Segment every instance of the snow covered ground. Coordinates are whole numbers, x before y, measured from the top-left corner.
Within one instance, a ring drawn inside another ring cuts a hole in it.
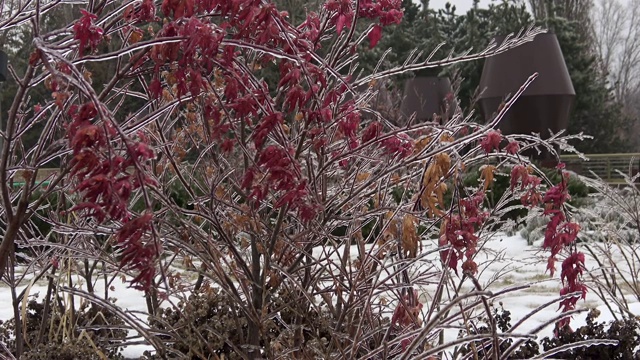
[[[493,302],[501,302],[506,310],[511,312],[512,325],[534,309],[545,303],[557,299],[561,285],[557,273],[554,279],[545,273],[547,253],[541,250],[539,241],[532,246],[527,246],[527,241],[518,235],[508,236],[494,236],[487,241],[484,249],[476,259],[481,271],[477,280],[483,285],[490,284],[487,290],[496,291],[517,285],[532,284],[529,288],[506,294]],[[128,288],[126,283],[116,279],[112,284],[114,288],[110,293],[110,297],[116,297],[116,305],[133,312],[146,313],[146,305],[142,292]],[[538,312],[521,325],[516,333],[527,333],[557,315],[558,304],[554,304]],[[599,321],[608,321],[613,319],[613,315],[594,293],[589,293],[586,300],[578,303],[580,308],[597,308],[602,312]],[[13,317],[13,310],[10,304],[10,289],[2,284],[0,293],[0,320],[6,320]],[[147,345],[131,345],[125,348],[123,356],[130,358],[138,357],[146,350],[152,349]],[[42,297],[46,292],[45,282],[36,282],[29,290],[30,295],[40,294]],[[586,312],[575,317],[572,321],[573,329],[584,324]],[[420,299],[424,302],[430,302],[429,294],[433,293],[430,288],[421,288]],[[538,333],[539,338],[552,335],[552,324]],[[630,299],[632,312],[640,312],[640,303]],[[445,333],[445,339],[453,340],[458,334],[452,330]],[[591,269],[596,266],[596,262],[587,255],[586,266]],[[434,247],[434,243],[424,241],[425,249]],[[146,322],[146,317],[142,314],[137,316],[142,323]],[[98,282],[96,291],[100,292],[104,290]],[[17,290],[20,291],[29,284],[23,286]],[[316,249],[314,253],[321,252],[321,249]],[[432,256],[439,256],[435,252]]]

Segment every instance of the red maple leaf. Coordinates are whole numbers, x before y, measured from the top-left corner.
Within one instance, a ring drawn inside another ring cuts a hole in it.
[[[500,143],[502,140],[502,135],[500,130],[491,130],[481,142],[480,146],[486,153],[490,153],[494,150],[499,149]]]
[[[101,41],[103,36],[103,29],[97,26],[93,23],[97,16],[81,8],[82,17],[73,25],[74,34],[74,38],[80,42],[79,47],[79,53],[82,57],[86,48],[88,45],[91,50],[95,49]]]

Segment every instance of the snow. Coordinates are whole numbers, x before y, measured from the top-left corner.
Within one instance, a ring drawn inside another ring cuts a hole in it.
[[[546,271],[547,253],[541,250],[541,239],[530,246],[525,239],[518,235],[513,236],[497,235],[488,239],[476,258],[479,268],[478,281],[490,291],[495,292],[519,285],[530,284],[529,288],[503,294],[492,302],[495,307],[502,304],[505,309],[511,312],[511,324],[513,325],[533,310],[546,303],[557,299],[561,285],[557,275],[551,279]],[[129,288],[119,278],[111,284],[114,288],[109,292],[109,296],[116,298],[116,305],[127,310],[137,318],[143,325],[146,321],[146,303],[142,292]],[[519,326],[515,333],[528,333],[559,314],[557,302],[536,313]],[[596,308],[601,312],[598,322],[614,320],[613,315],[594,292],[588,292],[586,301],[579,301],[578,306],[583,309]],[[0,320],[7,320],[13,317],[13,308],[9,306],[11,297],[10,289],[3,284],[0,288],[0,298],[5,306],[0,306]],[[153,350],[149,345],[130,345],[125,348],[123,355],[128,358],[137,358],[146,350]],[[436,285],[430,285],[419,289],[421,301],[428,304]],[[29,295],[46,293],[46,284],[38,282],[31,287]],[[586,311],[574,317],[571,324],[575,328],[585,324]],[[552,335],[553,325],[549,325],[537,333],[539,338]],[[457,329],[446,329],[445,340],[454,340],[457,336]],[[640,312],[640,303],[629,297],[631,311],[635,313]],[[433,240],[423,241],[424,251],[434,250],[435,246]],[[586,265],[591,268],[596,267],[596,262],[587,254]],[[98,282],[95,289],[98,294],[104,294],[104,284]],[[338,252],[330,253],[330,258],[337,259],[344,249],[339,247]],[[323,256],[323,248],[316,248],[313,252],[314,256]],[[439,256],[436,251],[427,256],[434,259]],[[372,245],[366,245],[366,251],[370,250]],[[17,291],[22,291],[27,285],[23,285]],[[425,271],[428,269],[417,269],[416,271]],[[130,331],[130,336],[136,335]]]

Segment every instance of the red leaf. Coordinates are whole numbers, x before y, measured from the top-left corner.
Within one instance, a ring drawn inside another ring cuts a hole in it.
[[[97,17],[97,16],[81,8],[82,17],[73,25],[74,34],[74,38],[80,42],[79,47],[79,53],[81,57],[88,44],[91,49],[93,49],[99,44],[102,39],[103,33],[103,29],[93,24],[93,22]]]
[[[367,34],[370,44],[370,48],[374,48],[382,37],[382,27],[378,25],[375,25],[371,31]]]
[[[346,16],[344,15],[339,15],[336,22],[336,26],[337,34],[340,35],[342,30],[345,25],[346,21]]]
[[[513,155],[517,154],[520,149],[518,142],[514,141],[510,141],[508,145],[505,147],[505,151],[509,154]]]
[[[371,123],[370,123],[364,131],[363,135],[362,136],[362,142],[365,143],[376,138],[380,135],[383,125],[379,122],[375,121]]]
[[[481,142],[481,148],[487,153],[489,153],[494,150],[499,148],[500,143],[502,140],[502,136],[500,130],[491,130],[487,135]]]

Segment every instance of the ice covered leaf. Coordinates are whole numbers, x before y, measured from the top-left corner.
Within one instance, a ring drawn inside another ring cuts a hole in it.
[[[484,181],[484,191],[486,191],[492,184],[494,180],[494,173],[496,169],[496,167],[492,165],[486,165],[481,168],[481,177]]]
[[[375,25],[371,31],[367,35],[369,40],[370,44],[369,43],[370,48],[374,48],[382,37],[382,27],[378,25]]]

